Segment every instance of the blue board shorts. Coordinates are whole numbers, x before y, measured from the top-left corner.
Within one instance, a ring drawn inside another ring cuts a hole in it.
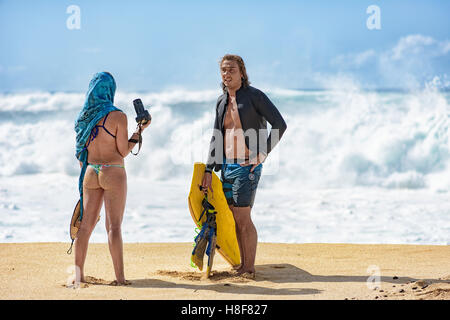
[[[250,170],[253,165],[242,166],[239,164],[229,160],[225,160],[227,161],[222,165],[221,178],[223,190],[228,204],[237,207],[252,207],[255,199],[256,191],[261,174],[262,168],[262,164],[259,164],[251,173]]]

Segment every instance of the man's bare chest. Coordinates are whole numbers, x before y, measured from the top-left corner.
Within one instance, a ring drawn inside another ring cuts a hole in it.
[[[230,102],[227,107],[227,108],[224,120],[224,128],[225,130],[230,129],[237,129],[242,128],[239,113],[237,109],[237,105]]]

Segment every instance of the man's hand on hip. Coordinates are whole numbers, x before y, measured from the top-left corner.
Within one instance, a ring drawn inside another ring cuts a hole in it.
[[[249,172],[253,172],[256,167],[260,164],[264,162],[267,157],[267,155],[261,152],[256,156],[258,157],[254,158],[248,160],[241,165],[244,166],[252,165],[252,167]]]

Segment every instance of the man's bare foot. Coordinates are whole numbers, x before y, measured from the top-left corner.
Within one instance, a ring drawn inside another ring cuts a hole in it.
[[[123,282],[119,282],[116,280],[115,280],[111,282],[110,285],[115,286],[125,286],[133,284],[131,282],[131,281],[126,280]]]
[[[237,274],[239,277],[253,280],[256,278],[256,274],[255,271],[243,271]]]
[[[237,276],[246,277],[244,278],[254,279],[256,275],[254,269],[249,269],[241,267],[237,272],[236,271]]]

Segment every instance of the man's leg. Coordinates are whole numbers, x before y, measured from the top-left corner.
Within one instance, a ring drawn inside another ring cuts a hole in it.
[[[223,189],[231,210],[233,214],[235,222],[236,234],[240,252],[241,260],[241,265],[238,270],[238,274],[242,274],[247,272],[254,273],[255,269],[254,265],[255,261],[257,242],[257,231],[251,219],[251,208],[253,204],[258,183],[261,172],[262,165],[258,166],[254,171],[254,176],[250,177],[249,171],[250,167],[245,167],[233,165],[227,165],[222,171],[222,175]]]
[[[240,253],[240,258],[241,262],[240,265],[232,267],[239,271],[243,265],[243,255],[244,257],[241,241],[240,236],[238,232],[238,227],[236,221],[235,219],[235,231],[237,240]],[[234,206],[231,204],[229,204],[229,207],[234,217]]]
[[[238,270],[238,274],[242,274],[247,272],[251,273],[255,273],[255,262],[257,243],[257,232],[255,227],[251,219],[251,207],[250,206],[246,207],[233,207],[233,213],[236,225],[236,232],[240,250],[241,254],[241,266]]]

